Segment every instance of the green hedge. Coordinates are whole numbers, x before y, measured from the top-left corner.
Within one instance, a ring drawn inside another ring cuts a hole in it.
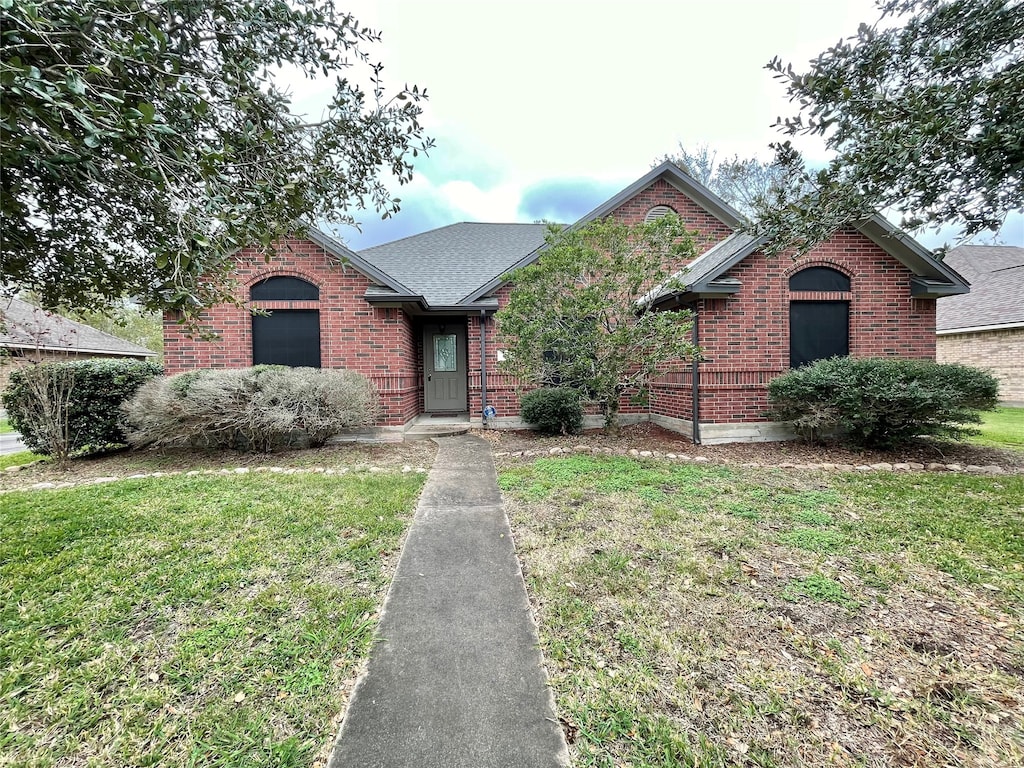
[[[798,433],[812,440],[828,433],[859,447],[887,448],[909,443],[920,435],[959,439],[977,432],[966,425],[981,423],[979,411],[992,410],[997,403],[998,381],[985,371],[956,364],[940,364],[930,361],[889,358],[858,358],[843,357],[824,360],[789,372],[768,383],[768,396],[773,419],[792,422]]]
[[[534,426],[536,430],[548,434],[576,434],[582,430],[583,420],[583,412],[579,397],[575,391],[565,388],[541,388],[528,393],[521,398],[521,416],[524,421]]]
[[[127,441],[121,425],[121,404],[132,397],[144,382],[163,373],[159,364],[135,360],[94,360],[40,363],[15,370],[11,374],[8,385],[0,398],[9,415],[10,425],[21,434],[24,442],[31,450],[44,455],[61,455],[95,453],[125,445]],[[55,416],[60,420],[56,430],[47,426],[47,419]]]

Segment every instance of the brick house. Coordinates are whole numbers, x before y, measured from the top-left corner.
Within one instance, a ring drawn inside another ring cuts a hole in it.
[[[350,369],[366,374],[378,387],[384,408],[381,429],[401,430],[431,414],[463,415],[478,425],[493,407],[488,426],[519,427],[517,388],[498,368],[501,352],[492,315],[507,301],[510,286],[504,276],[538,258],[544,243],[544,225],[459,223],[355,253],[315,228],[304,238],[285,241],[269,264],[253,250],[238,253],[235,274],[243,306],[219,306],[209,311],[204,319],[220,336],[215,342],[188,339],[170,315],[165,318],[165,366],[168,374],[201,367],[242,367],[262,362]],[[965,280],[879,216],[840,232],[799,261],[763,255],[759,241],[739,231],[741,214],[669,162],[649,172],[577,222],[610,216],[632,223],[671,210],[698,232],[703,254],[690,264],[679,264],[682,288],[658,297],[660,310],[687,307],[696,310],[696,332],[705,360],[671,367],[655,384],[648,407],[623,405],[621,422],[652,421],[706,443],[783,438],[783,427],[765,420],[767,382],[794,364],[837,354],[935,358],[935,298],[968,291]],[[251,315],[245,305],[272,311],[269,316]]]
[[[1024,246],[960,246],[949,251],[943,262],[962,274],[971,283],[971,293],[945,298],[937,304],[937,361],[961,363],[990,370],[1000,382],[1000,399],[1004,404],[1024,406]]]

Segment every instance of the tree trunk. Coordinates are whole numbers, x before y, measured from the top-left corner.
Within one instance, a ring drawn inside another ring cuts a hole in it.
[[[619,411],[619,397],[617,393],[613,397],[606,399],[603,403],[603,410],[605,418],[604,429],[605,434],[617,438],[620,434],[620,425],[618,417]]]

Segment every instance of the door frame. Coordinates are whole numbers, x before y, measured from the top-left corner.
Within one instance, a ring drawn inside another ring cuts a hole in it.
[[[422,376],[423,413],[468,413],[469,406],[468,347],[468,324],[465,317],[440,317],[435,319],[425,320],[421,327],[421,352],[420,368]],[[435,374],[432,364],[428,366],[428,359],[432,361],[432,350],[429,346],[432,342],[432,334],[447,332],[456,333],[456,373],[461,374],[460,378],[464,399],[461,407],[431,407],[429,389],[430,377]]]

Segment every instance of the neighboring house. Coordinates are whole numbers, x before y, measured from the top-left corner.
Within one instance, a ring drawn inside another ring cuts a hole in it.
[[[937,359],[941,362],[956,362],[990,370],[1000,380],[1000,400],[1006,403],[1024,406],[1024,246],[960,246],[949,251],[944,262],[964,276],[971,286],[971,293],[942,299],[937,305]]]
[[[31,363],[52,360],[73,360],[95,358],[117,358],[146,359],[156,357],[157,353],[89,326],[41,309],[18,299],[0,299],[0,392],[6,387],[10,372],[14,369]]]
[[[500,427],[520,426],[516,385],[497,368],[501,355],[493,318],[512,290],[505,276],[539,257],[545,240],[543,225],[461,223],[354,253],[318,230],[283,243],[269,263],[253,249],[239,252],[235,272],[241,306],[215,306],[204,318],[220,339],[206,342],[187,337],[172,314],[165,318],[165,365],[169,374],[199,367],[241,367],[260,362],[351,368],[366,375],[378,386],[384,407],[381,428],[403,429],[425,414],[464,414],[479,424],[488,405],[497,411],[487,424]],[[785,432],[765,418],[767,383],[793,365],[832,355],[882,355],[929,359],[935,356],[935,298],[968,291],[965,280],[879,216],[842,231],[798,261],[762,254],[759,241],[739,232],[741,214],[675,166],[665,162],[584,217],[578,224],[608,215],[631,223],[672,210],[698,233],[703,252],[681,276],[683,289],[659,297],[659,309],[689,307],[697,311],[696,335],[705,352],[702,362],[671,365],[654,387],[647,407],[622,403],[622,422],[650,420],[704,442],[775,439]],[[251,315],[247,308],[270,310],[270,315]]]

